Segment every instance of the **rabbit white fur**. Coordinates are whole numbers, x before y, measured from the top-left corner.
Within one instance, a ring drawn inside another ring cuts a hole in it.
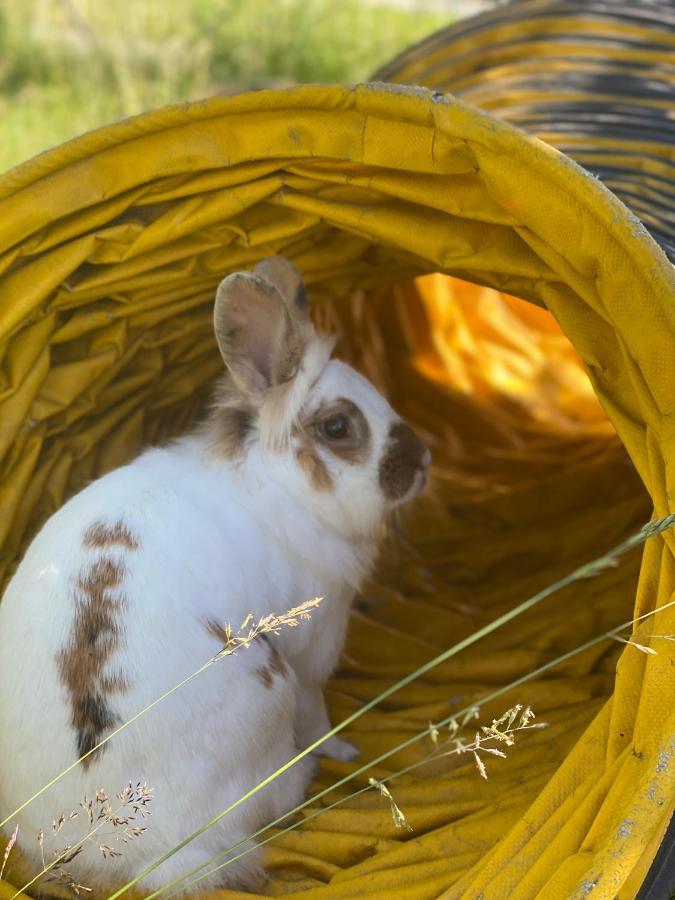
[[[215,304],[215,332],[228,369],[208,423],[186,438],[145,452],[131,463],[90,484],[52,516],[32,543],[0,603],[0,820],[112,730],[199,667],[221,648],[224,624],[282,611],[316,596],[325,598],[309,620],[216,663],[113,739],[16,816],[25,854],[36,873],[42,866],[35,834],[101,788],[112,797],[129,782],[147,782],[154,792],[147,833],[121,848],[124,855],[104,861],[95,849],[81,854],[66,867],[79,881],[98,890],[121,885],[330,729],[322,691],[343,647],[351,599],[373,563],[379,526],[387,511],[417,493],[424,483],[429,453],[370,384],[350,367],[330,358],[333,342],[316,334],[308,319],[303,286],[294,265],[279,257],[263,262],[254,273],[237,273],[222,281]],[[139,887],[153,890],[238,842],[302,800],[313,768],[307,757],[149,875]],[[199,885],[257,886],[263,873],[255,851]],[[80,817],[66,823],[52,844],[55,849],[82,838],[87,828]],[[351,759],[356,750],[334,736],[319,751],[338,759]]]

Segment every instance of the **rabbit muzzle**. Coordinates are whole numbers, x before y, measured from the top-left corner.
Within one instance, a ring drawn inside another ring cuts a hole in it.
[[[379,483],[385,498],[395,506],[411,499],[423,490],[427,483],[428,469],[431,459],[430,451],[410,427],[400,420],[391,426],[379,468]]]

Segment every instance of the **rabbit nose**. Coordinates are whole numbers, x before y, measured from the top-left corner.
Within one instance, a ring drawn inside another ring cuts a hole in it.
[[[391,501],[403,501],[419,478],[419,472],[424,473],[430,461],[431,456],[427,447],[406,423],[399,421],[391,426],[379,470],[379,482],[384,495]],[[422,479],[422,485],[426,479]]]
[[[403,422],[399,422],[395,427],[396,440],[400,448],[400,451],[410,463],[420,468],[426,468],[429,464],[431,457],[430,451],[413,430],[410,426]],[[393,435],[394,429],[391,430]]]

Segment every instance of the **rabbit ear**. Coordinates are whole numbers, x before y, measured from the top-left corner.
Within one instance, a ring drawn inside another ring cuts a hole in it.
[[[300,272],[292,262],[283,256],[274,256],[264,260],[256,266],[254,272],[262,277],[268,282],[275,286],[285,301],[290,312],[307,320],[309,313],[307,292]]]
[[[221,354],[237,386],[246,394],[259,396],[269,388],[291,379],[297,371],[305,348],[305,337],[299,322],[295,321],[276,287],[258,274],[234,273],[224,279],[217,290],[214,312],[214,330]]]

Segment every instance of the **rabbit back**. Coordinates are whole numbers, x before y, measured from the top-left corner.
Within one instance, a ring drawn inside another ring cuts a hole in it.
[[[224,626],[230,622],[236,630],[249,612],[262,615],[278,607],[278,597],[294,592],[294,574],[281,550],[266,545],[255,518],[222,491],[218,494],[179,453],[160,449],[90,485],[53,516],[30,547],[0,606],[0,814],[4,817],[40,787],[96,745],[103,737],[217,654],[225,641]],[[84,884],[89,876],[99,885],[103,874],[118,881],[152,861],[295,755],[296,674],[271,641],[255,640],[250,648],[220,660],[119,734],[19,815],[20,833],[31,836],[101,788],[112,796],[129,782],[146,782],[154,789],[153,816],[147,833],[121,856],[90,873],[85,853],[71,864]],[[299,764],[159,870],[157,884],[194,863],[194,853],[207,857],[238,841],[301,799],[309,774],[307,763]],[[82,820],[74,820],[59,836],[65,844],[81,837]],[[35,867],[40,868],[38,846],[27,839],[27,853]]]

